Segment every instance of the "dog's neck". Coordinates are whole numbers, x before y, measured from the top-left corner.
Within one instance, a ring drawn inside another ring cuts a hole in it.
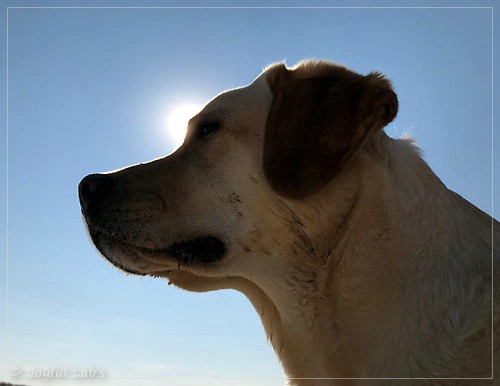
[[[334,185],[321,193],[328,197],[327,201],[319,199],[294,203],[279,199],[272,205],[277,209],[275,216],[289,229],[293,229],[293,236],[281,248],[277,247],[268,263],[266,272],[262,272],[251,281],[245,282],[239,289],[246,294],[260,315],[268,337],[290,378],[290,385],[350,385],[350,379],[321,379],[311,380],[306,378],[349,378],[354,376],[354,358],[341,338],[344,332],[340,330],[337,312],[337,298],[336,277],[345,249],[353,243],[351,235],[353,226],[372,224],[373,231],[387,225],[378,213],[383,207],[383,195],[376,201],[367,202],[359,186],[367,177],[360,174],[358,167],[353,167],[351,173],[347,172],[337,178]],[[330,206],[317,207],[311,202],[329,202]],[[367,220],[363,215],[368,211],[378,211]],[[274,272],[280,272],[280,277],[269,277]],[[360,249],[366,245],[356,239]],[[365,243],[373,243],[373,239],[369,236]]]
[[[386,138],[359,154],[350,167],[346,169],[318,194],[323,196],[294,202],[278,198],[267,207],[258,230],[251,236],[258,240],[260,253],[251,256],[243,266],[240,261],[226,277],[203,277],[179,270],[171,273],[174,284],[193,291],[206,291],[224,288],[236,289],[247,296],[260,316],[267,335],[290,378],[290,385],[313,386],[359,385],[353,377],[410,377],[416,374],[431,374],[437,368],[441,377],[458,376],[456,369],[441,369],[435,359],[458,354],[445,349],[458,346],[461,342],[446,343],[455,338],[442,332],[451,328],[428,324],[424,315],[452,315],[459,311],[450,309],[443,314],[444,304],[429,298],[429,294],[450,293],[464,294],[460,318],[449,318],[444,321],[457,331],[461,330],[470,310],[491,308],[491,289],[483,287],[481,297],[469,293],[478,289],[460,281],[450,282],[447,277],[460,277],[462,270],[480,272],[485,276],[491,272],[491,256],[487,247],[475,248],[474,242],[480,240],[487,245],[490,241],[484,231],[492,221],[477,209],[447,189],[432,172],[409,141],[393,141]],[[467,242],[456,242],[451,235],[459,235]],[[489,365],[488,355],[476,362]],[[488,329],[481,326],[483,336],[488,337]],[[471,348],[465,347],[463,353],[476,352]],[[477,249],[488,252],[478,256]],[[417,172],[408,176],[408,169]],[[485,342],[470,340],[480,345]],[[475,227],[464,226],[474,222]],[[426,332],[433,327],[433,334]],[[442,280],[434,280],[437,274]]]
[[[396,308],[402,306],[393,302],[395,291],[403,291],[404,283],[381,285],[387,277],[398,278],[402,273],[401,255],[406,253],[404,246],[412,243],[400,228],[410,221],[408,211],[401,208],[415,204],[410,200],[418,200],[418,207],[425,211],[432,211],[436,200],[448,200],[449,192],[427,166],[420,168],[426,175],[405,177],[405,187],[397,180],[400,172],[416,169],[404,164],[411,162],[424,162],[410,144],[392,142],[387,139],[383,147],[399,146],[392,155],[390,149],[385,149],[388,158],[376,158],[369,151],[359,156],[350,169],[336,179],[322,192],[328,200],[317,199],[292,204],[282,201],[277,203],[285,226],[294,224],[295,238],[287,241],[291,244],[275,251],[271,264],[278,264],[279,268],[269,267],[269,273],[281,272],[284,276],[267,278],[263,272],[259,283],[249,283],[244,291],[260,314],[268,336],[291,380],[291,385],[355,385],[357,381],[342,378],[385,375],[372,373],[374,368],[383,371],[383,365],[376,363],[380,349],[395,355],[386,355],[393,369],[403,365],[405,358],[398,358],[398,345],[414,346],[411,334],[392,334],[385,330],[401,328],[397,323],[411,323],[406,320],[387,317],[392,313],[400,315],[411,314]],[[434,192],[417,191],[425,179],[437,179],[435,183],[426,185],[436,187]],[[383,340],[384,336],[396,336],[401,342]],[[328,202],[329,206],[314,207],[314,203]],[[395,196],[399,197],[400,203],[394,202]],[[331,378],[312,380],[306,378]],[[291,252],[295,256],[285,256]]]

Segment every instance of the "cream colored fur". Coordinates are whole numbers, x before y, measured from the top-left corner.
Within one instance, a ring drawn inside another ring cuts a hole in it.
[[[170,158],[120,171],[117,175],[127,181],[131,192],[140,184],[165,197],[166,209],[142,205],[149,211],[157,211],[142,221],[156,221],[155,230],[127,242],[129,250],[108,245],[106,256],[121,267],[147,274],[166,277],[175,285],[190,291],[209,291],[226,288],[239,290],[248,297],[260,316],[267,335],[293,385],[498,385],[498,322],[499,297],[492,298],[491,283],[498,284],[499,223],[445,187],[423,160],[411,140],[390,138],[382,131],[373,134],[347,166],[321,190],[301,200],[293,200],[280,196],[267,184],[262,168],[263,141],[267,115],[273,96],[264,72],[249,86],[223,93],[210,102],[190,123],[190,131],[207,116],[223,121],[222,128],[203,146],[188,140],[178,152],[197,151],[197,158],[183,158],[189,165],[184,174],[174,176],[186,195],[171,193],[173,187],[160,179],[173,174]],[[215,230],[228,244],[228,253],[223,260],[212,265],[181,266],[164,256],[152,256],[133,249],[132,244],[157,248],[186,234],[195,234],[204,229]],[[370,380],[362,378],[490,378],[492,374],[492,335],[495,339],[495,380]],[[319,71],[315,63],[300,64],[310,72]],[[495,308],[494,330],[492,334],[492,304]],[[496,257],[492,271],[492,252]],[[304,378],[339,378],[313,380]]]

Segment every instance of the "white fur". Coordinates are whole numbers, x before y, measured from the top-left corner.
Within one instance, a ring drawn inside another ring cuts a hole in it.
[[[409,139],[392,140],[381,131],[368,141],[349,165],[324,188],[303,200],[289,200],[276,194],[266,182],[262,169],[263,141],[267,114],[273,97],[264,73],[249,86],[224,93],[215,98],[190,124],[191,130],[202,118],[215,115],[224,122],[222,129],[200,151],[202,145],[186,142],[178,153],[199,151],[182,174],[174,181],[189,194],[175,195],[175,186],[154,176],[171,176],[174,160],[168,158],[117,173],[132,184],[144,184],[164,197],[168,205],[164,212],[151,214],[152,221],[156,221],[155,231],[147,235],[147,246],[159,247],[184,235],[207,229],[217,231],[229,246],[227,256],[219,263],[208,266],[180,266],[161,255],[132,258],[117,250],[109,252],[112,259],[145,273],[168,277],[173,284],[190,291],[207,291],[225,288],[237,289],[247,296],[261,317],[267,335],[290,378],[290,385],[452,385],[499,384],[496,368],[494,380],[366,380],[357,378],[487,378],[491,376],[492,301],[498,321],[499,297],[492,298],[492,273],[496,285],[499,276],[497,254],[499,245],[498,222],[444,186],[422,159],[417,149]],[[497,352],[498,330],[495,323],[494,338]],[[495,252],[495,267],[492,271],[492,247]],[[496,236],[492,245],[492,224]],[[300,378],[340,378],[313,380]]]

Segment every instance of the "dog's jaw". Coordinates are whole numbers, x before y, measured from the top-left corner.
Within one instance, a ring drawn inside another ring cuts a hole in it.
[[[185,238],[180,241],[172,243],[167,247],[153,248],[140,246],[124,241],[118,239],[94,228],[88,219],[86,221],[89,233],[94,244],[100,253],[110,262],[125,272],[133,274],[142,275],[162,276],[162,273],[181,267],[203,265],[210,265],[224,258],[227,250],[226,244],[218,237],[209,235],[190,238]]]

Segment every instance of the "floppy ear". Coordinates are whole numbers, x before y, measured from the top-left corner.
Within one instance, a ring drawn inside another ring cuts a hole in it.
[[[391,87],[390,82],[377,72],[364,77],[342,67],[331,64],[317,76],[303,74],[308,68],[289,70],[282,64],[270,68],[267,79],[273,93],[273,99],[267,119],[264,143],[263,168],[267,181],[275,191],[286,197],[296,199],[304,198],[318,191],[338,173],[364,143],[371,133],[380,130],[396,117],[398,106],[397,98]]]

